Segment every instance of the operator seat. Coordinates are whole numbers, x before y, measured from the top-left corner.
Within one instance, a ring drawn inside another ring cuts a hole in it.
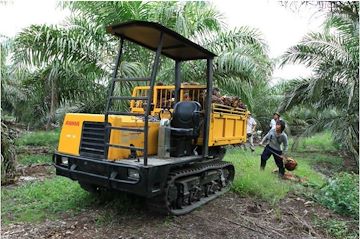
[[[201,106],[198,102],[192,101],[183,101],[175,104],[172,117],[171,124],[171,147],[170,156],[175,157],[188,156],[193,153],[192,146],[192,141],[194,140],[196,141],[199,136],[200,130],[200,114]]]

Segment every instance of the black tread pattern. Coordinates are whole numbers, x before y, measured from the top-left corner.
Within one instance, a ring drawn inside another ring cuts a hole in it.
[[[195,175],[210,170],[218,169],[229,168],[230,174],[229,178],[232,183],[233,180],[235,171],[232,163],[221,161],[216,161],[209,163],[203,164],[190,166],[170,172],[164,192],[160,195],[153,198],[148,199],[147,204],[149,210],[155,213],[168,215],[171,214],[176,215],[180,215],[185,214],[201,206],[205,203],[199,205],[193,208],[189,211],[186,207],[182,210],[177,209],[176,212],[169,207],[169,203],[167,199],[167,195],[168,187],[174,183],[176,179],[189,176]],[[215,195],[212,200],[229,190],[231,183],[224,188],[223,188],[221,193],[217,196]]]

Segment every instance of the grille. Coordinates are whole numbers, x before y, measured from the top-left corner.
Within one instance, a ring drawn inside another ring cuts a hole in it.
[[[110,124],[109,123],[99,122],[84,122],[83,125],[81,141],[80,148],[80,155],[95,158],[101,159],[106,158],[105,155],[105,144],[107,140],[106,139],[105,126]]]

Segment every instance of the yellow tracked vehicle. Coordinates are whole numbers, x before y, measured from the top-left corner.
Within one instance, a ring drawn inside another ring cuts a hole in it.
[[[225,154],[225,145],[238,144],[246,141],[246,125],[247,114],[245,110],[211,103],[212,81],[213,76],[212,61],[216,55],[173,31],[157,23],[137,21],[108,26],[107,31],[119,38],[120,44],[110,85],[106,107],[104,114],[80,114],[72,113],[66,114],[61,132],[58,149],[53,155],[53,159],[57,174],[76,180],[86,190],[93,192],[106,189],[122,191],[146,197],[150,209],[161,213],[179,215],[187,213],[226,192],[234,178],[234,166],[230,163],[222,161]],[[134,78],[118,78],[118,71],[125,41],[130,41],[155,52],[154,61],[150,77]],[[181,84],[181,63],[192,60],[203,60],[207,62],[207,70],[206,85]],[[156,85],[156,77],[161,55],[175,60],[174,85]],[[133,88],[131,96],[115,95],[116,85],[125,82],[144,83]],[[121,112],[113,109],[116,104],[121,101],[130,103],[130,110]]]

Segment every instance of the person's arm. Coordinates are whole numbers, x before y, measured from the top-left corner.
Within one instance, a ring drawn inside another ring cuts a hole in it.
[[[264,142],[267,141],[270,133],[270,131],[264,136],[265,137],[261,140],[260,145],[263,145]]]

